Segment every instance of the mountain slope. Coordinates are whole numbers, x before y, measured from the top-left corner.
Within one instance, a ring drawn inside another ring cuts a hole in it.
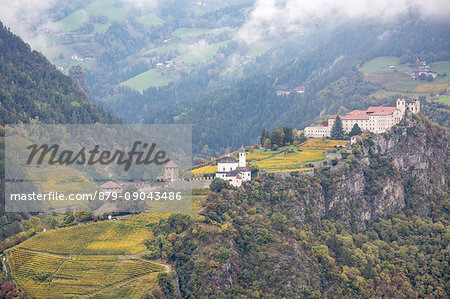
[[[450,131],[419,117],[410,118],[411,128],[405,121],[386,134],[366,136],[336,168],[326,167],[316,171],[315,175],[286,178],[266,177],[262,181],[254,180],[242,189],[231,188],[210,194],[204,206],[205,221],[193,223],[182,228],[164,220],[154,227],[155,240],[149,244],[149,252],[155,257],[164,257],[176,267],[182,294],[188,297],[204,296],[285,297],[352,297],[360,298],[383,297],[444,297],[449,295],[447,263],[448,258],[449,204],[448,182],[450,165],[446,158],[450,139]]]
[[[70,78],[61,73],[43,56],[39,53],[31,50],[29,46],[0,23],[0,139],[0,164],[4,165],[4,131],[3,126],[7,124],[28,123],[38,121],[42,123],[105,123],[118,122],[118,119],[103,110],[88,102],[88,96],[76,86]],[[30,228],[29,224],[20,223],[23,219],[27,219],[32,215],[15,213],[4,213],[4,167],[0,167],[0,176],[1,180],[0,189],[0,241],[8,237]],[[55,224],[52,219],[53,224],[33,223],[33,227],[37,225],[51,226]],[[0,249],[3,250],[4,244],[0,244]]]
[[[89,103],[87,95],[74,84],[71,79],[60,72],[41,54],[31,50],[29,46],[12,33],[0,22],[0,124],[18,123],[17,121],[28,122],[32,119],[38,119],[44,123],[81,123],[112,122],[114,118],[100,109]]]

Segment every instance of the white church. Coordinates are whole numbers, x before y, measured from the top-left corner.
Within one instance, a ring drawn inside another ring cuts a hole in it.
[[[251,172],[246,166],[246,155],[245,150],[242,146],[239,151],[239,162],[235,159],[228,155],[218,161],[218,169],[216,173],[216,178],[220,178],[229,182],[233,186],[238,187],[242,185],[242,182],[249,181],[251,180]]]

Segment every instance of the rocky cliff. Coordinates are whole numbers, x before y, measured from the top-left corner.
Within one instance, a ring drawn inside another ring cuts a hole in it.
[[[418,115],[410,116],[403,122],[386,133],[366,136],[353,147],[354,157],[349,157],[343,170],[337,173],[337,183],[339,187],[325,199],[326,210],[325,215],[347,224],[353,224],[356,229],[364,228],[363,221],[370,220],[376,217],[389,214],[398,209],[412,210],[419,215],[424,216],[430,214],[429,197],[438,192],[448,193],[448,177],[449,173],[448,148],[450,137],[450,131],[446,128],[436,125]]]
[[[447,161],[450,132],[422,117],[410,116],[385,134],[363,136],[353,147],[342,151],[342,158],[336,167],[325,166],[317,169],[314,175],[283,177],[268,176],[260,181],[256,179],[240,188],[232,188],[210,193],[204,204],[202,220],[196,221],[182,233],[171,233],[170,242],[150,244],[149,249],[155,257],[165,257],[176,267],[182,295],[188,297],[216,296],[233,297],[347,297],[437,297],[450,294],[450,290],[446,289],[448,258],[446,231],[450,231],[449,220],[450,205],[448,187],[449,162]],[[155,235],[167,230],[170,220],[155,227]]]

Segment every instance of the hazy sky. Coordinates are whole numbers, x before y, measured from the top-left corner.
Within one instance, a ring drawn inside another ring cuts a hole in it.
[[[325,19],[338,22],[354,18],[378,18],[387,22],[410,10],[417,10],[423,17],[444,18],[449,18],[450,12],[450,5],[448,0],[256,0],[249,19],[241,29],[238,35],[244,40],[252,42],[262,38],[270,37],[277,34],[281,31],[288,32],[302,32],[315,22]]]
[[[300,32],[306,29],[315,22],[325,19],[333,20],[337,22],[351,18],[359,18],[376,17],[388,21],[393,19],[400,14],[412,9],[416,10],[426,17],[440,18],[444,17],[448,18],[450,14],[449,0],[256,0],[254,5],[249,15],[249,19],[238,32],[238,37],[247,42],[254,42],[262,38],[272,38],[280,32]],[[45,52],[45,40],[38,38],[33,30],[37,25],[46,25],[49,21],[47,11],[58,0],[0,0],[0,20],[14,32],[18,34],[35,48]],[[121,0],[139,6],[150,4],[154,6],[157,0]]]

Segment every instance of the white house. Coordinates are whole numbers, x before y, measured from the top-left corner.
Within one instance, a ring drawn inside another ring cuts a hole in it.
[[[233,157],[227,156],[223,158],[218,161],[218,169],[216,173],[216,178],[220,178],[226,180],[232,185],[238,187],[242,185],[242,182],[249,181],[251,180],[251,172],[246,166],[246,155],[245,150],[242,146],[239,152],[239,162],[235,159]]]

